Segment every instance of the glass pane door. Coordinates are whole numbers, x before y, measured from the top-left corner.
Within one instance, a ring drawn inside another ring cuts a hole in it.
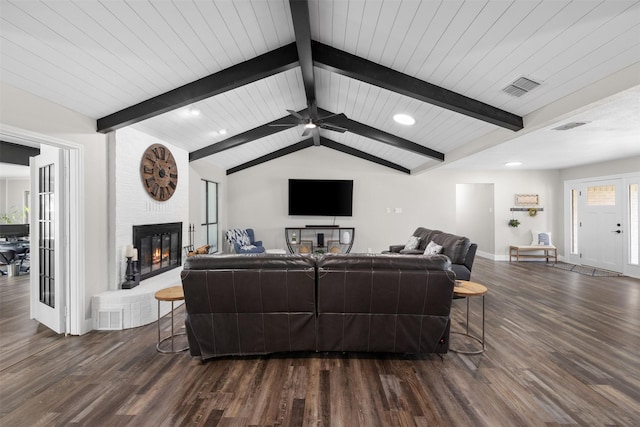
[[[54,202],[55,192],[55,165],[51,164],[39,168],[38,197],[40,208],[38,214],[39,238],[38,244],[39,258],[39,301],[44,304],[55,309],[56,300],[55,289],[55,226],[54,222],[55,210]]]

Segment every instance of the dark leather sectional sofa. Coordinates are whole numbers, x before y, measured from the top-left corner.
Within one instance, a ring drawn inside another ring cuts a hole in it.
[[[191,355],[204,359],[232,355],[251,355],[298,351],[339,351],[412,353],[447,353],[449,346],[450,313],[455,276],[448,257],[441,255],[430,256],[333,254],[321,256],[264,254],[260,255],[195,255],[187,259],[182,275],[186,307],[186,327]]]
[[[452,264],[451,268],[456,274],[457,280],[470,280],[471,271],[477,249],[477,244],[473,243],[466,237],[443,232],[439,230],[435,230],[419,227],[414,231],[413,235],[419,238],[419,246],[415,249],[406,249],[404,244],[391,245],[386,253],[396,253],[408,255],[422,255],[430,241],[434,241],[437,244],[443,246],[442,253],[450,258]]]

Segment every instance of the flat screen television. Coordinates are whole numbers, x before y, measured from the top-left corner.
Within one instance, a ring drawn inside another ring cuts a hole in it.
[[[289,215],[304,216],[352,216],[353,184],[353,180],[326,180],[304,179],[289,179],[289,198],[288,211]]]

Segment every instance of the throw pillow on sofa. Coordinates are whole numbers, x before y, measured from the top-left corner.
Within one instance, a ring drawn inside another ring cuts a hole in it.
[[[443,246],[439,245],[433,241],[430,241],[426,248],[424,252],[424,255],[434,255],[439,254],[442,252]]]
[[[418,248],[420,242],[420,238],[416,236],[411,236],[406,244],[404,248],[406,250],[413,250]]]

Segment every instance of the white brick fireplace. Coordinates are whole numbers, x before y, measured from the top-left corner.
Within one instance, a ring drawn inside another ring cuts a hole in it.
[[[126,263],[125,252],[127,245],[133,245],[133,226],[155,224],[182,222],[183,246],[187,244],[189,217],[189,169],[188,152],[156,138],[129,128],[116,131],[109,139],[109,160],[111,175],[109,185],[110,215],[110,253],[108,253],[110,290],[92,297],[92,316],[95,329],[125,329],[144,325],[157,320],[157,302],[154,297],[156,291],[163,288],[180,284],[181,266],[142,281],[134,289],[121,289],[121,284],[125,281]],[[175,192],[171,198],[164,202],[157,201],[150,197],[144,189],[140,175],[140,161],[145,150],[151,145],[158,143],[164,145],[172,152],[178,166],[178,182]],[[170,304],[166,303],[161,308],[161,316],[170,311]],[[180,256],[184,257],[184,253],[180,250]]]

